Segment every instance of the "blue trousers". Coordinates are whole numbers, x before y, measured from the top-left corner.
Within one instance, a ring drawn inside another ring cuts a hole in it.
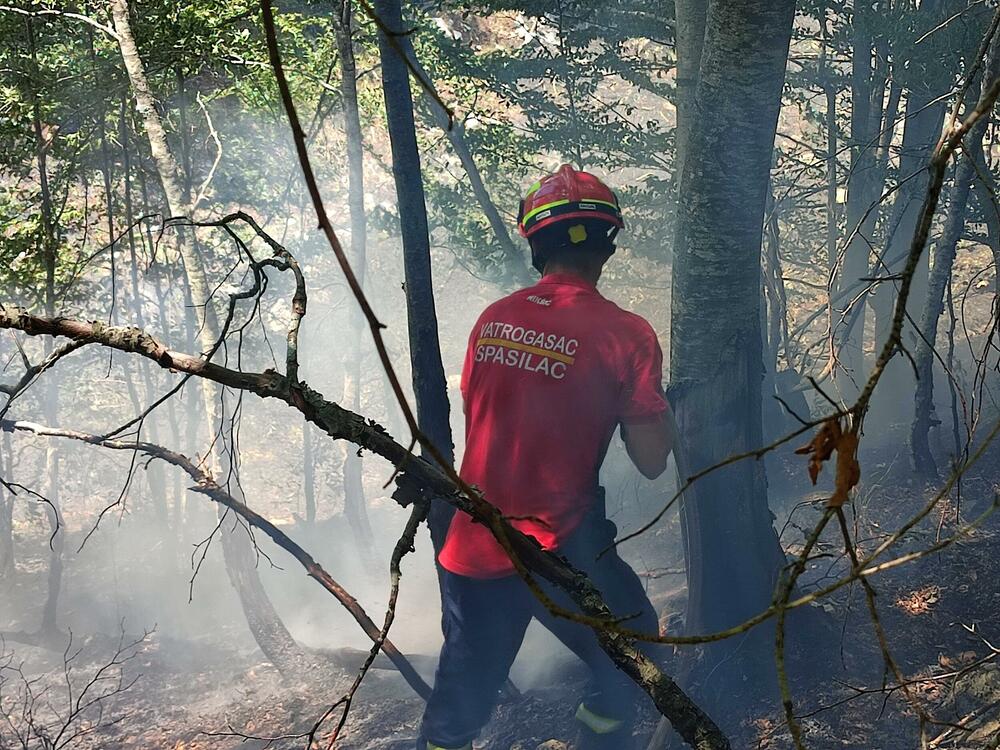
[[[461,748],[474,739],[489,719],[531,619],[536,618],[589,666],[591,677],[582,700],[591,711],[623,722],[624,728],[632,725],[641,693],[601,649],[591,628],[551,615],[517,575],[496,579],[476,579],[445,572],[442,587],[443,630],[445,639],[437,669],[433,691],[425,709],[418,748],[424,750],[427,741],[444,748]],[[613,541],[618,531],[613,523],[606,519],[603,502],[598,502],[593,512],[558,551],[591,578],[616,616],[630,617],[629,626],[654,633],[658,626],[657,616],[636,573],[612,550],[597,560],[598,555]],[[560,604],[575,609],[566,595],[547,586],[546,591]]]

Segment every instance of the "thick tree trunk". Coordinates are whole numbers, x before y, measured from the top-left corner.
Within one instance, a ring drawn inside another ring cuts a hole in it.
[[[350,0],[344,0],[341,6],[339,22],[335,26],[336,39],[341,62],[341,91],[344,109],[344,124],[347,143],[348,181],[348,200],[351,230],[349,253],[351,264],[360,285],[365,283],[367,259],[367,223],[364,202],[364,154],[357,88],[357,72],[352,38],[352,5]],[[374,535],[369,520],[363,483],[363,464],[361,456],[348,446],[345,450],[343,473],[345,516],[355,536],[355,542],[367,569],[373,571],[382,569],[376,560]],[[343,403],[355,412],[360,410],[362,339],[365,329],[365,322],[359,306],[351,303],[348,335],[350,339],[344,363]]]
[[[380,29],[379,37],[382,77],[402,237],[411,368],[418,423],[421,429],[449,462],[454,452],[449,420],[450,411],[446,383],[440,352],[438,329],[431,274],[430,246],[420,160],[413,116],[413,105],[407,67],[398,41],[404,32],[400,0],[374,0],[375,10],[393,36]],[[454,510],[443,503],[434,503],[428,521],[435,550],[440,549]]]
[[[223,520],[221,531],[223,552],[227,573],[239,597],[246,619],[256,643],[282,673],[293,674],[300,670],[306,658],[279,618],[265,592],[256,569],[256,562],[247,534]],[[125,68],[130,82],[138,113],[146,132],[151,152],[167,201],[170,214],[174,216],[192,216],[192,206],[181,180],[181,174],[168,142],[131,29],[127,0],[110,0],[111,11]],[[210,289],[203,260],[185,230],[177,228],[178,250],[183,260],[197,319],[199,345],[203,353],[211,351],[219,335],[219,325],[210,300]],[[213,430],[217,420],[218,389],[203,381],[201,385],[202,420]],[[225,453],[214,440],[215,473],[225,485],[228,475]]]
[[[982,142],[991,118],[981,117],[963,140],[963,153],[957,168],[948,203],[948,208],[941,236],[935,245],[927,292],[919,324],[919,336],[916,343],[915,360],[917,375],[913,421],[911,427],[911,457],[915,471],[922,476],[930,478],[937,476],[937,468],[930,448],[929,437],[934,411],[934,359],[933,350],[936,343],[938,322],[944,308],[946,289],[950,283],[958,242],[964,228],[969,194],[976,172],[975,154],[982,151]],[[987,91],[1000,69],[1000,57],[997,53],[998,46],[995,41],[982,81],[982,91]]]
[[[670,366],[674,403],[691,470],[696,472],[732,454],[761,445],[762,332],[760,327],[761,235],[772,153],[794,9],[794,0],[742,0],[710,4],[694,113],[700,127],[692,130],[680,185],[686,211],[681,212],[673,279]],[[728,627],[769,606],[784,558],[772,525],[762,463],[742,461],[712,473],[696,484],[697,502],[683,505],[682,519],[686,537],[689,597],[685,628],[692,634]],[[740,645],[726,643],[708,655],[712,664],[705,672],[727,683],[733,672],[714,669]],[[755,671],[747,660],[731,659],[729,665],[745,674]],[[718,693],[716,682],[702,690]]]

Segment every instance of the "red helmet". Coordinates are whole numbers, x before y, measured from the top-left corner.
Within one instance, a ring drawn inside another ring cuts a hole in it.
[[[521,202],[518,217],[518,226],[521,236],[528,237],[544,227],[566,220],[584,218],[604,221],[620,229],[625,226],[617,197],[614,192],[595,176],[589,173],[575,170],[571,165],[564,164],[555,173],[542,178],[531,187]]]

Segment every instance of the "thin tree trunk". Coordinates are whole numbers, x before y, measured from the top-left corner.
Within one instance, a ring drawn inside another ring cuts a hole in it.
[[[995,182],[981,143],[979,149],[969,149],[977,166],[974,188],[987,228],[987,234],[990,248],[993,255],[995,271],[994,276],[994,293],[1000,296],[1000,190]]]
[[[940,135],[947,104],[941,96],[951,84],[950,79],[936,83],[925,80],[915,81],[907,91],[906,114],[899,163],[899,178],[909,180],[897,191],[891,214],[883,258],[904,258],[918,221],[922,200],[926,190],[928,174],[925,168]],[[907,358],[894,358],[887,366],[879,388],[872,399],[869,421],[874,424],[910,423],[913,417],[910,395],[916,386],[911,366]],[[888,276],[891,280],[880,283],[869,296],[869,302],[874,312],[876,350],[887,340],[891,328],[893,311],[898,290],[898,281],[891,279],[903,269],[901,259],[899,264],[878,267],[876,276]],[[928,254],[924,253],[914,276],[907,309],[910,317],[918,321],[926,298],[929,265]],[[917,12],[920,16],[919,28],[933,28],[942,17],[942,3],[938,0],[929,0],[920,4]],[[903,332],[903,343],[911,352],[915,345],[915,332],[910,329]]]
[[[965,225],[968,200],[977,166],[972,155],[982,150],[982,142],[991,118],[981,117],[963,140],[963,153],[956,170],[942,233],[934,248],[934,260],[928,283],[928,289],[919,323],[919,336],[916,344],[915,361],[917,376],[914,405],[915,410],[911,428],[911,456],[914,469],[919,475],[929,478],[936,477],[938,472],[930,447],[929,436],[934,414],[934,358],[933,351],[936,341],[939,318],[943,311],[947,288],[950,284],[957,246]],[[982,91],[987,90],[1000,70],[1000,58],[998,46],[995,42],[982,81]]]
[[[872,180],[875,164],[870,115],[873,86],[871,11],[869,3],[855,3],[851,30],[853,51],[850,83],[851,99],[850,140],[851,162],[848,178],[846,229],[849,238],[844,254],[841,270],[834,289],[849,286],[868,273],[871,237],[878,215],[877,210],[869,210],[878,195]],[[856,395],[863,378],[864,363],[863,342],[866,310],[862,304],[851,312],[851,326],[837,329],[838,321],[834,311],[834,349],[839,362],[836,383],[842,399],[849,401]]]
[[[61,482],[59,456],[54,448],[47,446],[45,453],[46,498],[49,502],[47,509],[51,536],[47,596],[43,608],[39,631],[49,636],[58,632],[58,603],[62,583],[64,537],[59,499]],[[58,233],[53,212],[48,172],[47,151],[49,145],[43,136],[39,95],[33,97],[33,127],[35,138],[37,166],[39,173],[42,227],[43,264],[45,273],[43,293],[43,304],[47,317],[55,315],[55,275],[57,263]],[[55,424],[58,416],[58,386],[52,379],[48,379],[43,410],[46,419]],[[32,18],[28,18],[26,22],[30,56],[35,74],[39,71]],[[44,342],[44,355],[51,354],[52,342]]]
[[[962,447],[960,431],[960,420],[957,385],[950,377],[948,381],[949,389],[949,398],[952,423],[953,454],[956,465],[962,454]],[[954,372],[955,354],[955,333],[957,325],[957,317],[955,312],[954,297],[952,285],[950,283],[946,289],[946,300],[949,316],[948,321],[946,363],[949,372]],[[958,507],[959,520],[960,522],[961,507]],[[958,483],[959,496],[961,491],[961,485]],[[963,477],[958,477],[960,482]]]
[[[111,161],[106,132],[107,110],[102,97],[98,113],[100,149],[100,170],[102,175],[108,236],[106,242],[113,243],[115,234],[114,227],[114,215],[115,215],[112,185],[113,181]],[[94,45],[93,30],[88,27],[86,31],[90,61],[93,69],[93,78],[96,91],[103,91],[102,83],[98,74],[98,61]],[[117,321],[115,298],[116,277],[115,246],[110,244],[109,249],[112,288],[111,303],[112,309],[110,317],[113,324]]]
[[[698,129],[692,129],[680,185],[686,208],[680,215],[673,277],[670,367],[675,410],[692,471],[699,471],[731,454],[761,445],[762,333],[760,328],[761,238],[767,188],[794,9],[794,0],[740,0],[710,4],[695,104]],[[728,627],[769,605],[784,557],[771,522],[763,466],[758,462],[739,462],[710,474],[698,482],[698,503],[685,503],[681,515],[688,543],[688,605],[685,624],[688,633],[699,633]],[[755,649],[727,643],[708,650],[703,676],[713,675],[713,682],[700,685],[705,695],[716,694],[743,677],[765,685],[774,661],[767,648]]]
[[[441,356],[431,274],[430,248],[421,168],[413,116],[413,105],[406,63],[393,42],[405,33],[399,0],[375,0],[374,7],[393,37],[380,30],[379,38],[382,78],[402,236],[410,357],[418,424],[446,460],[452,461],[454,451],[449,420],[450,407]],[[440,549],[454,510],[443,503],[434,503],[428,521],[435,550]]]
[[[841,275],[843,283],[835,286],[836,293],[832,295],[831,304],[849,300],[856,296],[853,309],[835,337],[835,344],[841,345],[855,336],[862,337],[866,310],[868,293],[866,287],[870,284],[862,279],[871,278],[879,272],[880,267],[877,262],[874,267],[870,267],[866,273],[849,281]],[[874,200],[881,196],[884,189],[889,162],[889,151],[901,96],[902,87],[897,80],[892,80],[889,86],[888,102],[881,122],[878,151],[875,158],[872,182],[870,189]],[[853,393],[855,387],[853,380],[845,374],[837,381],[841,386],[841,395]],[[880,210],[870,204],[871,214],[863,223],[864,231],[870,233],[874,228],[874,224]],[[867,255],[870,249],[867,244],[863,252]],[[858,224],[849,225],[852,233]],[[841,364],[843,364],[843,354],[841,350]],[[906,256],[904,252],[898,260]]]
[[[829,273],[833,274],[837,263],[838,235],[838,207],[837,194],[838,190],[837,159],[839,146],[838,129],[836,114],[837,87],[835,82],[833,66],[829,64],[827,14],[826,2],[820,4],[822,41],[820,69],[823,76],[823,87],[826,103],[825,121],[827,138],[826,165],[827,188],[826,195],[826,224],[827,268]],[[831,296],[834,290],[830,289]]]
[[[6,486],[0,485],[0,580],[9,580],[16,572],[16,561],[13,532],[13,513],[15,502],[15,495],[7,490]],[[9,433],[4,432],[0,441],[0,476],[9,477],[12,467],[12,456]]]
[[[256,569],[256,560],[247,534],[224,517],[224,511],[220,508],[222,548],[227,572],[240,600],[248,624],[257,644],[280,671],[291,675],[300,670],[307,659],[279,618],[265,592]],[[136,110],[142,121],[171,216],[194,216],[189,196],[185,191],[178,166],[167,140],[132,32],[127,0],[109,0],[123,61],[136,103]],[[210,289],[203,260],[186,231],[178,227],[177,240],[196,313],[199,344],[203,353],[211,351],[221,333],[210,299]],[[218,412],[218,389],[201,382],[202,418],[211,430],[215,428]],[[230,474],[224,450],[214,441],[215,472],[224,485]]]
[[[316,520],[317,510],[315,491],[315,472],[312,435],[308,425],[304,423],[302,433],[303,467],[303,489],[305,505],[305,523],[310,527],[314,525]]]
[[[341,62],[341,89],[344,111],[344,122],[347,144],[348,180],[348,201],[351,226],[349,256],[359,284],[365,285],[367,258],[367,223],[364,202],[364,151],[357,91],[357,72],[353,46],[352,7],[350,0],[344,0],[340,9],[340,16],[335,26],[336,41]],[[346,446],[343,472],[344,494],[344,511],[366,569],[372,571],[380,569],[375,552],[375,541],[368,514],[363,482],[363,461],[356,451]],[[353,411],[360,411],[362,343],[365,324],[359,305],[351,304],[349,310],[348,345],[344,364],[343,401]]]
[[[157,262],[151,228],[148,221],[143,223],[145,231],[140,234],[143,248],[147,251],[150,267],[153,273],[160,322],[164,330],[172,330],[173,311],[169,308],[166,294],[163,288],[163,273],[170,266],[164,258]],[[171,494],[173,505],[174,520],[172,525],[178,542],[183,538],[184,526],[187,519],[186,511],[187,495],[178,474],[172,472]],[[131,202],[131,179],[132,169],[127,135],[130,112],[126,96],[124,94],[121,100],[121,120],[124,131],[122,136],[123,152],[126,163],[126,194]],[[169,399],[167,403],[167,418],[171,433],[172,444],[180,448],[188,448],[181,439],[180,420],[176,404],[177,399]],[[150,202],[146,178],[140,154],[139,165],[137,171],[144,214],[150,213]],[[187,328],[189,350],[193,350],[193,328]],[[193,436],[193,430],[186,433]]]
[[[142,292],[139,280],[139,261],[133,224],[135,220],[131,191],[131,161],[129,131],[127,121],[127,107],[122,107],[119,129],[119,138],[122,151],[124,179],[124,214],[128,254],[129,288],[127,297],[135,325],[145,328],[146,324]],[[166,479],[162,466],[154,464],[148,466],[145,473],[155,516],[166,533],[165,543],[162,548],[171,554],[176,542],[176,534],[170,533]],[[139,363],[138,370],[144,390],[145,404],[154,403],[157,394],[153,382],[153,376],[148,362]],[[159,443],[159,422],[155,414],[143,422],[151,442]],[[102,136],[102,143],[107,141]]]

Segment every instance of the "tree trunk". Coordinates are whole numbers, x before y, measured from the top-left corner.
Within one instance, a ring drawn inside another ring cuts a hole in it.
[[[977,177],[973,185],[987,229],[988,242],[994,259],[994,293],[1000,296],[1000,196],[1000,190],[996,184],[981,144],[979,150],[970,150],[977,166]]]
[[[156,263],[155,246],[149,222],[144,222],[145,232],[140,233],[143,249],[147,251],[155,287],[159,317],[162,325],[168,330],[172,329],[171,323],[173,316],[163,287],[164,281],[164,272],[169,266],[165,263]],[[178,473],[172,473],[171,494],[173,502],[173,510],[175,537],[178,544],[183,539],[187,497]],[[131,178],[132,170],[127,136],[129,125],[129,110],[127,96],[123,95],[121,101],[121,121],[124,131],[121,137],[125,162],[126,187],[125,191],[131,203]],[[167,419],[170,430],[172,444],[179,449],[189,449],[181,439],[180,418],[177,411],[176,401],[181,400],[172,398],[167,401]],[[145,174],[140,158],[137,171],[144,214],[150,213],[150,202]],[[187,334],[193,337],[193,330]]]
[[[335,25],[336,38],[341,64],[341,91],[344,109],[344,124],[347,143],[348,181],[348,200],[351,230],[349,250],[351,265],[362,288],[365,282],[367,259],[367,223],[364,202],[364,154],[357,88],[357,72],[353,46],[352,7],[350,0],[344,0],[340,9],[340,17]],[[363,462],[356,450],[346,445],[343,472],[345,517],[354,534],[359,553],[368,571],[384,569],[377,559],[374,536],[368,516],[363,481]],[[344,364],[343,403],[353,411],[360,411],[362,340],[365,329],[365,322],[359,305],[350,302],[349,307],[349,340]]]
[[[146,327],[143,297],[139,280],[139,257],[137,251],[134,224],[134,212],[131,187],[131,161],[129,131],[127,120],[127,107],[122,107],[119,132],[123,161],[124,183],[123,188],[125,229],[128,249],[129,286],[127,296],[133,323],[142,328]],[[175,559],[177,535],[171,532],[169,524],[167,485],[163,467],[153,462],[145,472],[155,515],[166,533],[162,549],[169,559]],[[138,367],[145,393],[145,403],[152,403],[157,397],[152,373],[148,362],[141,362]],[[159,420],[155,414],[143,422],[151,442],[159,443]],[[113,224],[109,219],[109,242],[114,241]],[[102,128],[102,150],[106,141]],[[107,183],[110,188],[111,182],[108,178]]]
[[[730,455],[761,445],[762,332],[760,327],[761,235],[772,154],[795,0],[740,0],[710,4],[694,112],[699,128],[691,131],[680,189],[686,206],[679,219],[672,297],[670,370],[676,414],[692,471],[699,471]],[[688,599],[686,630],[694,634],[728,627],[769,606],[784,557],[772,525],[762,463],[743,461],[712,473],[697,483],[698,503],[685,502],[681,515],[687,541]],[[731,685],[734,672],[716,669],[741,644],[726,642],[709,651],[706,674]],[[749,660],[733,658],[728,666],[755,680],[761,678]],[[706,695],[722,690],[716,682],[700,686]],[[756,654],[766,664],[774,655]]]
[[[303,474],[302,474],[305,505],[305,514],[304,519],[306,524],[311,527],[315,524],[317,512],[315,492],[315,460],[313,454],[313,444],[312,435],[308,425],[303,425],[302,436]]]
[[[247,535],[223,519],[220,531],[226,570],[240,600],[246,619],[256,643],[281,672],[289,674],[299,673],[306,658],[279,618],[265,592],[256,569],[256,561]],[[110,0],[112,15],[124,64],[136,103],[136,108],[146,132],[151,152],[172,216],[193,216],[189,197],[183,187],[179,168],[169,145],[131,29],[127,0]],[[185,229],[176,228],[178,249],[183,260],[196,316],[200,348],[203,353],[211,351],[220,333],[218,322],[210,298],[210,289],[203,260]],[[217,421],[218,389],[201,381],[202,419],[212,431]],[[224,451],[213,441],[214,471],[224,485],[229,474]]]
[[[847,243],[837,284],[838,288],[847,287],[868,274],[871,242],[878,215],[877,209],[871,209],[880,191],[873,178],[875,162],[872,125],[871,108],[874,87],[873,82],[871,12],[869,3],[855,3],[852,27],[852,65],[850,81],[851,99],[850,138],[851,164],[848,174],[846,221]],[[858,301],[856,308],[849,313],[850,325],[835,331],[834,349],[839,360],[835,383],[843,401],[851,401],[856,396],[864,377],[864,359],[863,340],[865,324],[865,306]],[[838,321],[835,311],[834,326]]]
[[[418,423],[420,428],[448,461],[452,460],[454,451],[449,420],[450,408],[441,356],[431,274],[430,246],[420,160],[413,116],[413,106],[407,67],[397,41],[404,32],[400,0],[374,0],[376,12],[393,36],[380,29],[379,36],[382,78],[402,236],[410,357]],[[428,521],[435,550],[440,549],[454,510],[443,503],[434,503]]]
[[[933,350],[936,342],[938,322],[944,307],[946,287],[950,285],[957,245],[964,228],[969,194],[973,180],[977,179],[974,155],[982,150],[982,142],[991,118],[986,115],[978,120],[963,140],[963,152],[955,174],[942,233],[934,248],[934,259],[919,325],[919,336],[916,343],[915,360],[917,375],[914,406],[915,411],[911,429],[911,456],[915,471],[924,478],[937,477],[937,468],[930,449],[929,436],[934,414],[934,359]],[[988,89],[1000,69],[1000,58],[995,40],[982,82],[983,93]]]
[[[883,258],[890,259],[900,258],[898,262],[878,266],[876,276],[891,278],[879,284],[868,297],[875,319],[875,347],[881,347],[888,338],[899,284],[893,277],[901,272],[915,230],[928,181],[927,164],[941,133],[947,102],[943,96],[951,85],[950,79],[940,81],[940,86],[927,78],[920,78],[908,86],[905,111],[906,115],[899,161],[899,179],[908,181],[897,191],[891,214]],[[882,377],[881,386],[874,395],[868,419],[870,423],[886,425],[911,422],[911,397],[916,385],[911,366],[907,358],[898,356],[889,362]],[[914,321],[919,319],[926,294],[929,263],[928,254],[924,253],[915,273],[907,307],[908,314]],[[928,0],[919,6],[920,28],[932,29],[942,16],[940,0]],[[903,333],[903,344],[912,352],[915,345],[915,332],[906,324]]]
[[[13,533],[13,513],[15,502],[15,495],[0,484],[0,581],[9,580],[16,573],[16,562]],[[12,456],[9,433],[4,432],[0,441],[0,476],[9,477],[12,469]]]
[[[61,484],[59,455],[53,447],[47,445],[45,453],[45,476],[47,480],[45,495],[48,501],[47,510],[51,535],[47,595],[43,608],[39,630],[44,636],[58,633],[58,602],[62,582],[64,538],[59,498]],[[55,314],[55,277],[59,239],[53,211],[48,171],[47,152],[49,145],[43,136],[39,95],[35,95],[32,104],[37,166],[39,175],[43,260],[45,275],[42,300],[46,315],[50,317]],[[43,411],[46,419],[52,423],[57,423],[59,394],[56,382],[48,378],[45,391]],[[28,42],[33,71],[38,74],[38,65],[33,24],[29,17],[26,21]],[[53,343],[46,341],[43,348],[45,357],[51,353]]]
[[[835,70],[829,61],[827,15],[827,4],[823,1],[820,6],[822,42],[820,57],[820,66],[823,77],[823,87],[826,103],[825,121],[827,138],[826,161],[826,177],[827,181],[826,202],[826,224],[827,268],[832,278],[835,278],[839,235],[838,230],[838,219],[839,215],[837,195],[838,181],[837,166],[839,145],[837,116],[837,87],[835,77]],[[830,288],[831,297],[835,290]]]
[[[890,147],[902,89],[898,80],[893,79],[889,85],[888,102],[879,125],[873,125],[873,133],[879,133],[879,145],[874,161],[872,181],[868,188],[872,197],[868,205],[861,207],[861,213],[853,218],[855,224],[849,224],[848,231],[853,232],[860,226],[866,238],[872,234],[879,212],[879,206],[875,203],[883,193],[889,163]],[[852,368],[861,367],[862,342],[868,294],[866,278],[871,278],[879,272],[880,265],[877,263],[863,274],[846,277],[846,271],[841,273],[841,282],[832,298],[832,304],[849,301],[854,297],[854,307],[849,313],[839,333],[835,333],[835,344],[841,348],[848,342],[853,342],[847,353],[840,349],[841,366],[846,356]],[[857,391],[855,377],[845,369],[836,374],[840,394],[848,400]],[[864,242],[865,246],[860,252],[867,258],[871,248]],[[862,222],[860,217],[870,210],[869,214]],[[852,264],[851,273],[857,275],[857,271]]]

